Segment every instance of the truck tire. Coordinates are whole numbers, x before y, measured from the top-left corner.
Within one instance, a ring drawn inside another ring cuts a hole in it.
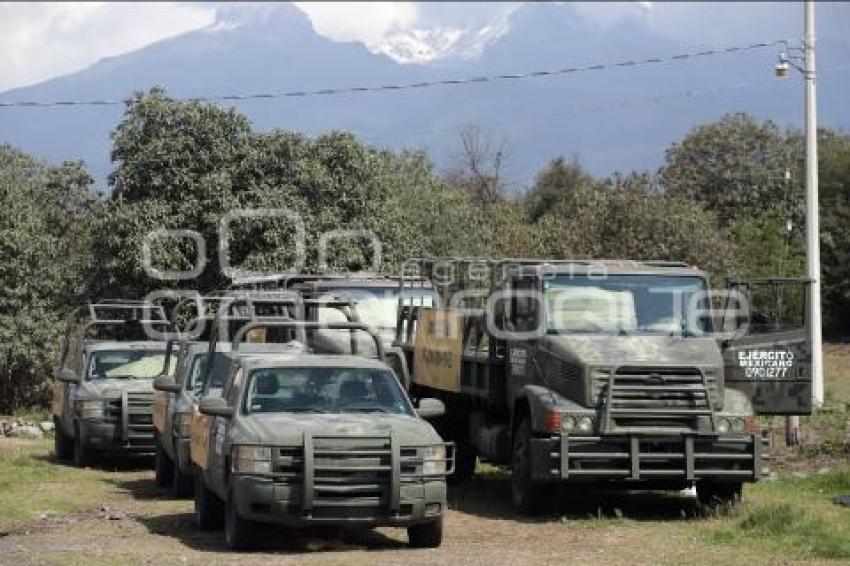
[[[170,486],[173,479],[174,471],[174,463],[165,451],[158,437],[155,442],[155,482],[157,486],[164,488]]]
[[[83,440],[79,425],[75,425],[74,447],[73,462],[76,467],[83,468],[90,466],[92,460],[90,451],[86,446]]]
[[[533,482],[531,470],[531,426],[528,417],[523,417],[514,433],[512,458],[511,463],[512,471],[511,482],[513,507],[519,513],[525,515],[533,515],[541,512],[543,499],[540,486]]]
[[[742,482],[713,482],[710,480],[702,480],[697,482],[696,487],[698,501],[703,507],[710,508],[717,508],[727,506],[737,506],[742,500]]]
[[[181,472],[178,463],[172,461],[172,469],[171,490],[174,497],[179,498],[187,498],[192,496],[194,484],[193,478],[191,475]]]
[[[255,545],[254,532],[256,528],[254,522],[246,519],[240,516],[236,505],[234,492],[230,491],[225,506],[224,526],[225,530],[225,541],[226,545],[230,550],[239,551],[251,550]]]
[[[194,505],[195,511],[195,519],[197,527],[202,530],[213,530],[220,529],[223,525],[224,519],[223,506],[222,502],[216,494],[207,488],[201,473],[195,473]]]
[[[441,516],[439,519],[426,523],[411,526],[407,528],[409,545],[414,548],[436,548],[441,545],[443,532],[443,519]]]
[[[54,447],[56,459],[60,461],[67,461],[73,459],[74,455],[74,440],[63,432],[59,419],[54,419]]]

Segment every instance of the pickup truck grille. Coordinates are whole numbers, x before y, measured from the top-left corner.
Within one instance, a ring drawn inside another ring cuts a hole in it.
[[[613,377],[608,373],[596,376],[596,386],[601,403],[606,409],[608,431],[638,430],[642,428],[669,429],[694,431],[699,429],[700,418],[711,419],[718,395],[716,379],[711,375],[704,376],[699,368],[687,367],[622,366],[616,369]]]
[[[125,392],[121,398],[109,402],[105,409],[105,420],[120,425],[120,438],[124,445],[131,450],[146,451],[152,450],[154,446],[153,406],[154,395],[150,392]]]
[[[328,518],[352,519],[385,516],[389,514],[392,501],[393,479],[393,451],[389,437],[360,437],[352,438],[316,436],[302,446],[277,448],[273,453],[272,466],[276,481],[299,485],[305,510],[312,518]],[[416,448],[401,448],[398,453],[400,481],[415,474],[419,463]],[[312,462],[305,475],[305,448],[308,454],[307,460]],[[311,476],[311,481],[304,476]]]

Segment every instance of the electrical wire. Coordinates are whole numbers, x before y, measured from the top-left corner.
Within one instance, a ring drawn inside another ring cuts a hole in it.
[[[355,94],[373,92],[409,90],[445,86],[454,86],[551,77],[582,73],[669,63],[726,54],[738,53],[771,47],[780,44],[787,44],[787,40],[777,40],[769,42],[763,42],[677,54],[670,56],[628,60],[607,64],[598,64],[549,70],[542,70],[518,73],[485,75],[454,79],[441,79],[411,83],[343,87],[314,90],[297,90],[282,92],[267,92],[261,93],[217,95],[180,98],[175,100],[202,102],[297,98],[317,96]],[[111,106],[125,104],[128,100],[106,99],[89,100],[39,101],[26,100],[10,101],[0,101],[0,108],[38,108],[84,106]]]

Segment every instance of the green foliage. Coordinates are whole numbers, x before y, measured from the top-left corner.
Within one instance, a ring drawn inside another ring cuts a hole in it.
[[[729,543],[744,541],[761,540],[786,547],[794,554],[804,557],[831,558],[850,558],[850,542],[845,529],[840,529],[819,518],[811,516],[805,509],[785,503],[760,506],[750,511],[732,529],[722,529],[711,533],[711,538],[718,542]]]
[[[48,374],[58,336],[58,325],[84,279],[90,260],[88,241],[89,222],[96,205],[88,190],[91,180],[79,163],[67,163],[57,167],[51,167],[8,146],[0,146],[0,233],[0,290],[0,413],[21,405],[30,406],[43,403],[46,395],[43,378]]]
[[[792,132],[783,132],[771,121],[759,123],[751,116],[739,113],[725,115],[718,121],[698,126],[680,141],[673,144],[666,152],[666,162],[661,172],[661,180],[664,187],[672,194],[701,202],[709,209],[715,212],[724,226],[740,215],[758,215],[768,209],[777,211],[784,216],[790,211],[795,220],[800,220],[802,212],[802,154],[799,135]],[[791,183],[785,180],[786,169],[791,171]]]

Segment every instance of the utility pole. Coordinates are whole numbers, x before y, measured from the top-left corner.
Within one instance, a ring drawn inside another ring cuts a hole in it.
[[[812,360],[813,403],[816,408],[822,406],[824,399],[822,356],[821,298],[820,292],[821,284],[819,226],[817,129],[815,30],[815,4],[813,0],[807,0],[804,4],[804,76],[805,80],[806,180],[806,235],[807,275],[811,282],[810,313]]]
[[[821,279],[820,256],[818,188],[817,118],[816,89],[816,73],[815,4],[814,0],[805,0],[804,5],[804,36],[801,48],[786,45],[787,51],[780,54],[779,62],[774,69],[777,77],[786,77],[791,66],[805,77],[805,134],[806,156],[805,170],[806,198],[806,244],[807,276],[810,281],[808,311],[811,347],[812,401],[814,407],[822,407],[824,400],[824,390],[822,356]],[[786,443],[797,444],[799,437],[799,416],[790,416],[786,421]]]

